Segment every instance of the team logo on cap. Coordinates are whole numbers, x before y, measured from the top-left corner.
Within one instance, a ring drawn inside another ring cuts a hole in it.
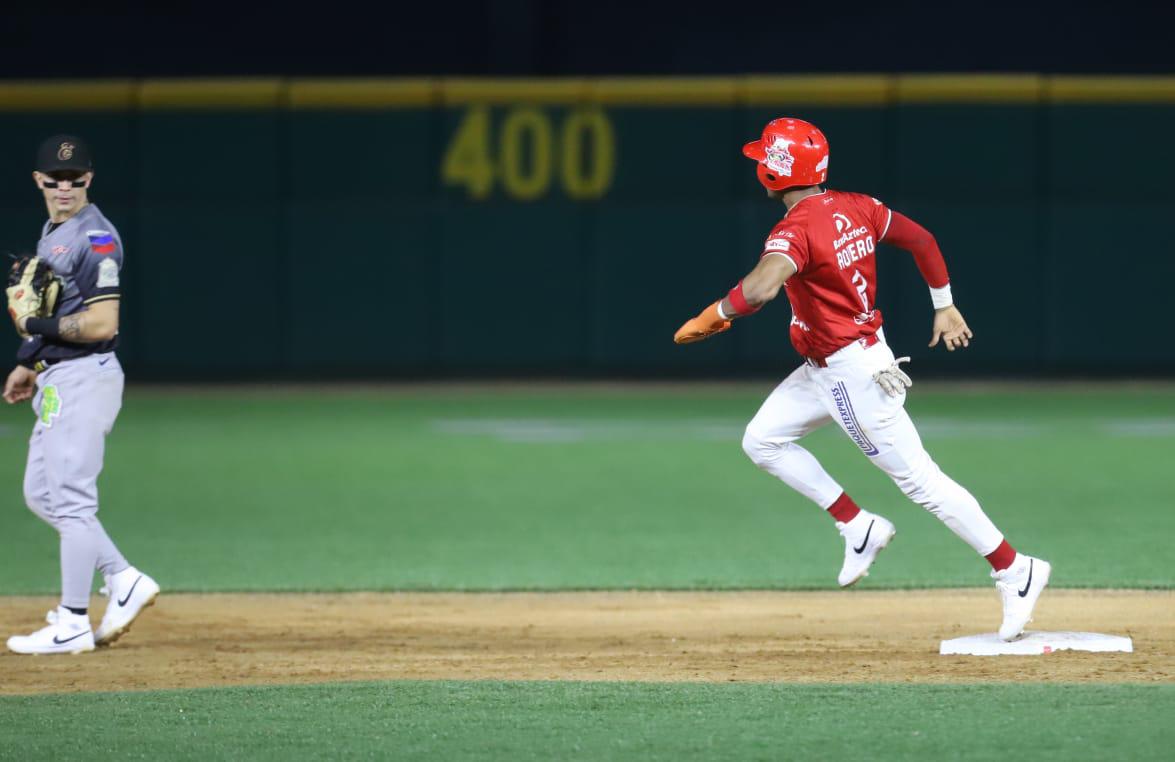
[[[57,158],[62,161],[68,161],[73,158],[75,147],[74,143],[66,142],[61,143],[57,154]]]
[[[781,137],[776,137],[772,145],[765,149],[766,157],[766,166],[770,169],[781,175],[789,177],[792,175],[792,167],[795,160],[787,148],[791,142]]]

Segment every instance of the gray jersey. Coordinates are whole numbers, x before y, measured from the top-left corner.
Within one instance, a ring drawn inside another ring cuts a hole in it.
[[[82,311],[89,305],[99,301],[120,298],[120,273],[123,261],[123,249],[120,235],[94,204],[88,204],[74,216],[58,226],[46,222],[37,249],[37,255],[63,279],[64,286],[55,316],[64,316]],[[117,344],[117,337],[109,341],[89,344],[75,344],[59,340],[33,336],[22,344],[17,359],[20,364],[34,368],[39,361],[53,361],[112,351]]]

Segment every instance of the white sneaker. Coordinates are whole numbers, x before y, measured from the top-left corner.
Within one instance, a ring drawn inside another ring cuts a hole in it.
[[[844,563],[838,577],[838,584],[842,587],[849,587],[868,575],[868,571],[880,551],[888,545],[897,532],[894,525],[885,518],[861,509],[857,516],[847,523],[837,521],[836,526],[845,540],[845,556]]]
[[[160,587],[152,578],[129,566],[126,570],[106,578],[107,585],[99,591],[110,598],[102,620],[95,634],[95,644],[104,646],[111,644],[128,631],[133,623],[144,609],[153,605],[160,592]]]
[[[990,574],[996,581],[996,586],[1001,596],[1003,605],[1003,622],[999,629],[999,637],[1005,641],[1015,640],[1023,634],[1025,626],[1031,621],[1034,608],[1039,597],[1048,583],[1051,573],[1051,563],[1018,553],[1013,562],[1008,568],[998,572],[994,571]]]
[[[95,641],[88,615],[75,614],[64,607],[59,607],[47,613],[46,620],[50,625],[27,636],[13,636],[8,639],[7,645],[10,650],[19,654],[73,654],[95,650]]]

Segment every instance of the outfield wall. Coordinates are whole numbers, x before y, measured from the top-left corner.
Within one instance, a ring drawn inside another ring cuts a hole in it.
[[[890,341],[926,375],[1175,373],[1175,355],[1163,338],[1175,254],[1164,227],[1174,207],[1175,78],[861,75],[682,79],[135,81],[0,84],[0,248],[32,247],[45,213],[28,176],[37,140],[52,132],[77,132],[92,142],[99,167],[92,197],[118,226],[126,244],[123,363],[138,379],[542,374],[711,375],[776,372],[795,363],[785,335],[790,311],[780,303],[717,340],[682,349],[670,341],[675,327],[730,287],[756,260],[760,242],[783,208],[766,201],[740,148],[773,116],[797,115],[820,124],[831,142],[830,186],[871,193],[931,228],[947,256],[957,298],[978,338],[962,357],[928,353],[930,300],[908,255],[882,247],[880,300]]]

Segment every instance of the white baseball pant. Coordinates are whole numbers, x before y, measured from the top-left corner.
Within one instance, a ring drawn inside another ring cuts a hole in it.
[[[890,476],[906,496],[928,510],[981,555],[990,555],[1002,542],[1003,536],[968,491],[943,473],[927,452],[904,406],[905,394],[891,398],[872,378],[874,373],[893,364],[895,357],[879,332],[880,341],[867,349],[857,341],[826,358],[827,368],[806,363],[798,368],[775,389],[746,428],[742,447],[753,462],[826,510],[845,491],[796,440],[834,420],[872,462]]]

